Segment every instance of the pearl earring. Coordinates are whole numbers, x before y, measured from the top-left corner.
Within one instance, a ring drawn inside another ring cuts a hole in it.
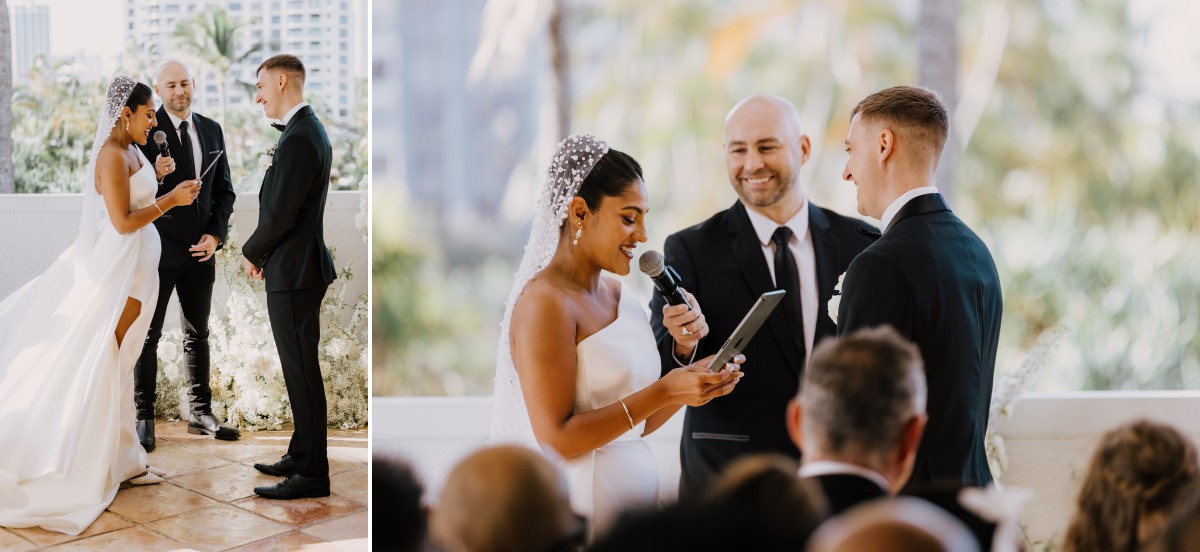
[[[127,119],[126,122],[125,126],[125,130],[128,131],[130,127],[130,120],[132,119]]]
[[[578,245],[578,241],[582,234],[582,221],[577,219],[577,224],[578,228],[575,234],[574,239],[572,243],[574,245]]]

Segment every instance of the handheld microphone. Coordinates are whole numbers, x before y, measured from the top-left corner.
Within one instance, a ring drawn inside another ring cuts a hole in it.
[[[154,133],[153,138],[160,152],[160,156],[167,157],[171,157],[166,140],[166,134],[160,130]]]
[[[665,264],[662,254],[653,250],[648,250],[639,257],[639,269],[652,279],[657,290],[670,305],[687,304],[690,311],[691,307],[679,286],[681,278],[673,268]]]

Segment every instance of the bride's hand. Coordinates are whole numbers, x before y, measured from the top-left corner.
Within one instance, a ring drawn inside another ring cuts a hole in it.
[[[199,192],[200,186],[200,180],[189,180],[180,183],[170,192],[166,196],[172,207],[179,206],[184,206],[192,204]]]
[[[701,406],[715,398],[729,394],[744,375],[739,366],[745,361],[745,356],[740,354],[718,372],[709,372],[708,367],[714,359],[715,355],[711,355],[693,364],[670,371],[661,379],[667,387],[668,396],[671,402],[688,406]]]

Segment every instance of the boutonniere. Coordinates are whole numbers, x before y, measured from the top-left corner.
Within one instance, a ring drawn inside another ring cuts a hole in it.
[[[274,160],[278,144],[276,143],[266,150],[264,154],[259,157],[258,163],[260,170],[265,170],[273,165]]]
[[[835,293],[828,302],[827,305],[828,315],[836,326],[838,317],[838,312],[842,298],[841,292],[844,278],[845,278],[845,272],[843,272],[838,279],[834,289]]]

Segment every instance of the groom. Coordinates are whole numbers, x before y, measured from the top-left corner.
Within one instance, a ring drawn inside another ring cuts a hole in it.
[[[243,246],[245,272],[252,277],[265,280],[269,316],[293,413],[294,429],[287,453],[275,464],[254,464],[260,472],[286,478],[274,485],[254,488],[255,493],[266,498],[292,499],[330,495],[326,432],[326,400],[318,356],[320,333],[319,308],[328,287],[337,276],[323,237],[323,219],[329,185],[332,156],[330,143],[323,126],[302,96],[306,70],[299,57],[279,54],[264,61],[257,70],[257,102],[263,105],[266,117],[282,121],[272,126],[282,131],[259,194],[260,208],[258,227]]]
[[[209,336],[208,323],[216,271],[215,253],[223,245],[236,198],[226,156],[216,157],[226,147],[219,123],[190,110],[195,82],[186,66],[176,61],[167,61],[158,70],[154,90],[163,102],[156,115],[158,125],[151,129],[151,135],[160,130],[164,132],[170,157],[162,156],[156,164],[174,163],[177,169],[161,177],[158,196],[168,193],[180,182],[197,178],[208,164],[217,158],[217,164],[204,179],[198,196],[192,206],[175,209],[154,221],[162,246],[158,272],[160,284],[158,300],[135,372],[135,401],[137,409],[137,432],[141,444],[149,453],[156,445],[154,430],[158,346],[170,297],[174,291],[179,298],[189,400],[188,433],[211,435],[220,440],[237,440],[239,431],[220,424],[211,411]],[[153,140],[139,146],[149,160],[160,154]]]
[[[846,271],[837,324],[839,337],[863,328],[889,324],[918,346],[925,366],[928,389],[927,408],[928,420],[908,486],[930,483],[980,486],[992,481],[984,446],[1002,310],[1002,297],[997,271],[987,246],[952,211],[934,186],[936,169],[949,133],[949,115],[938,93],[924,88],[902,86],[886,89],[864,98],[853,111],[846,145],[849,156],[842,178],[856,184],[859,213],[881,220],[882,236],[858,256]]]

